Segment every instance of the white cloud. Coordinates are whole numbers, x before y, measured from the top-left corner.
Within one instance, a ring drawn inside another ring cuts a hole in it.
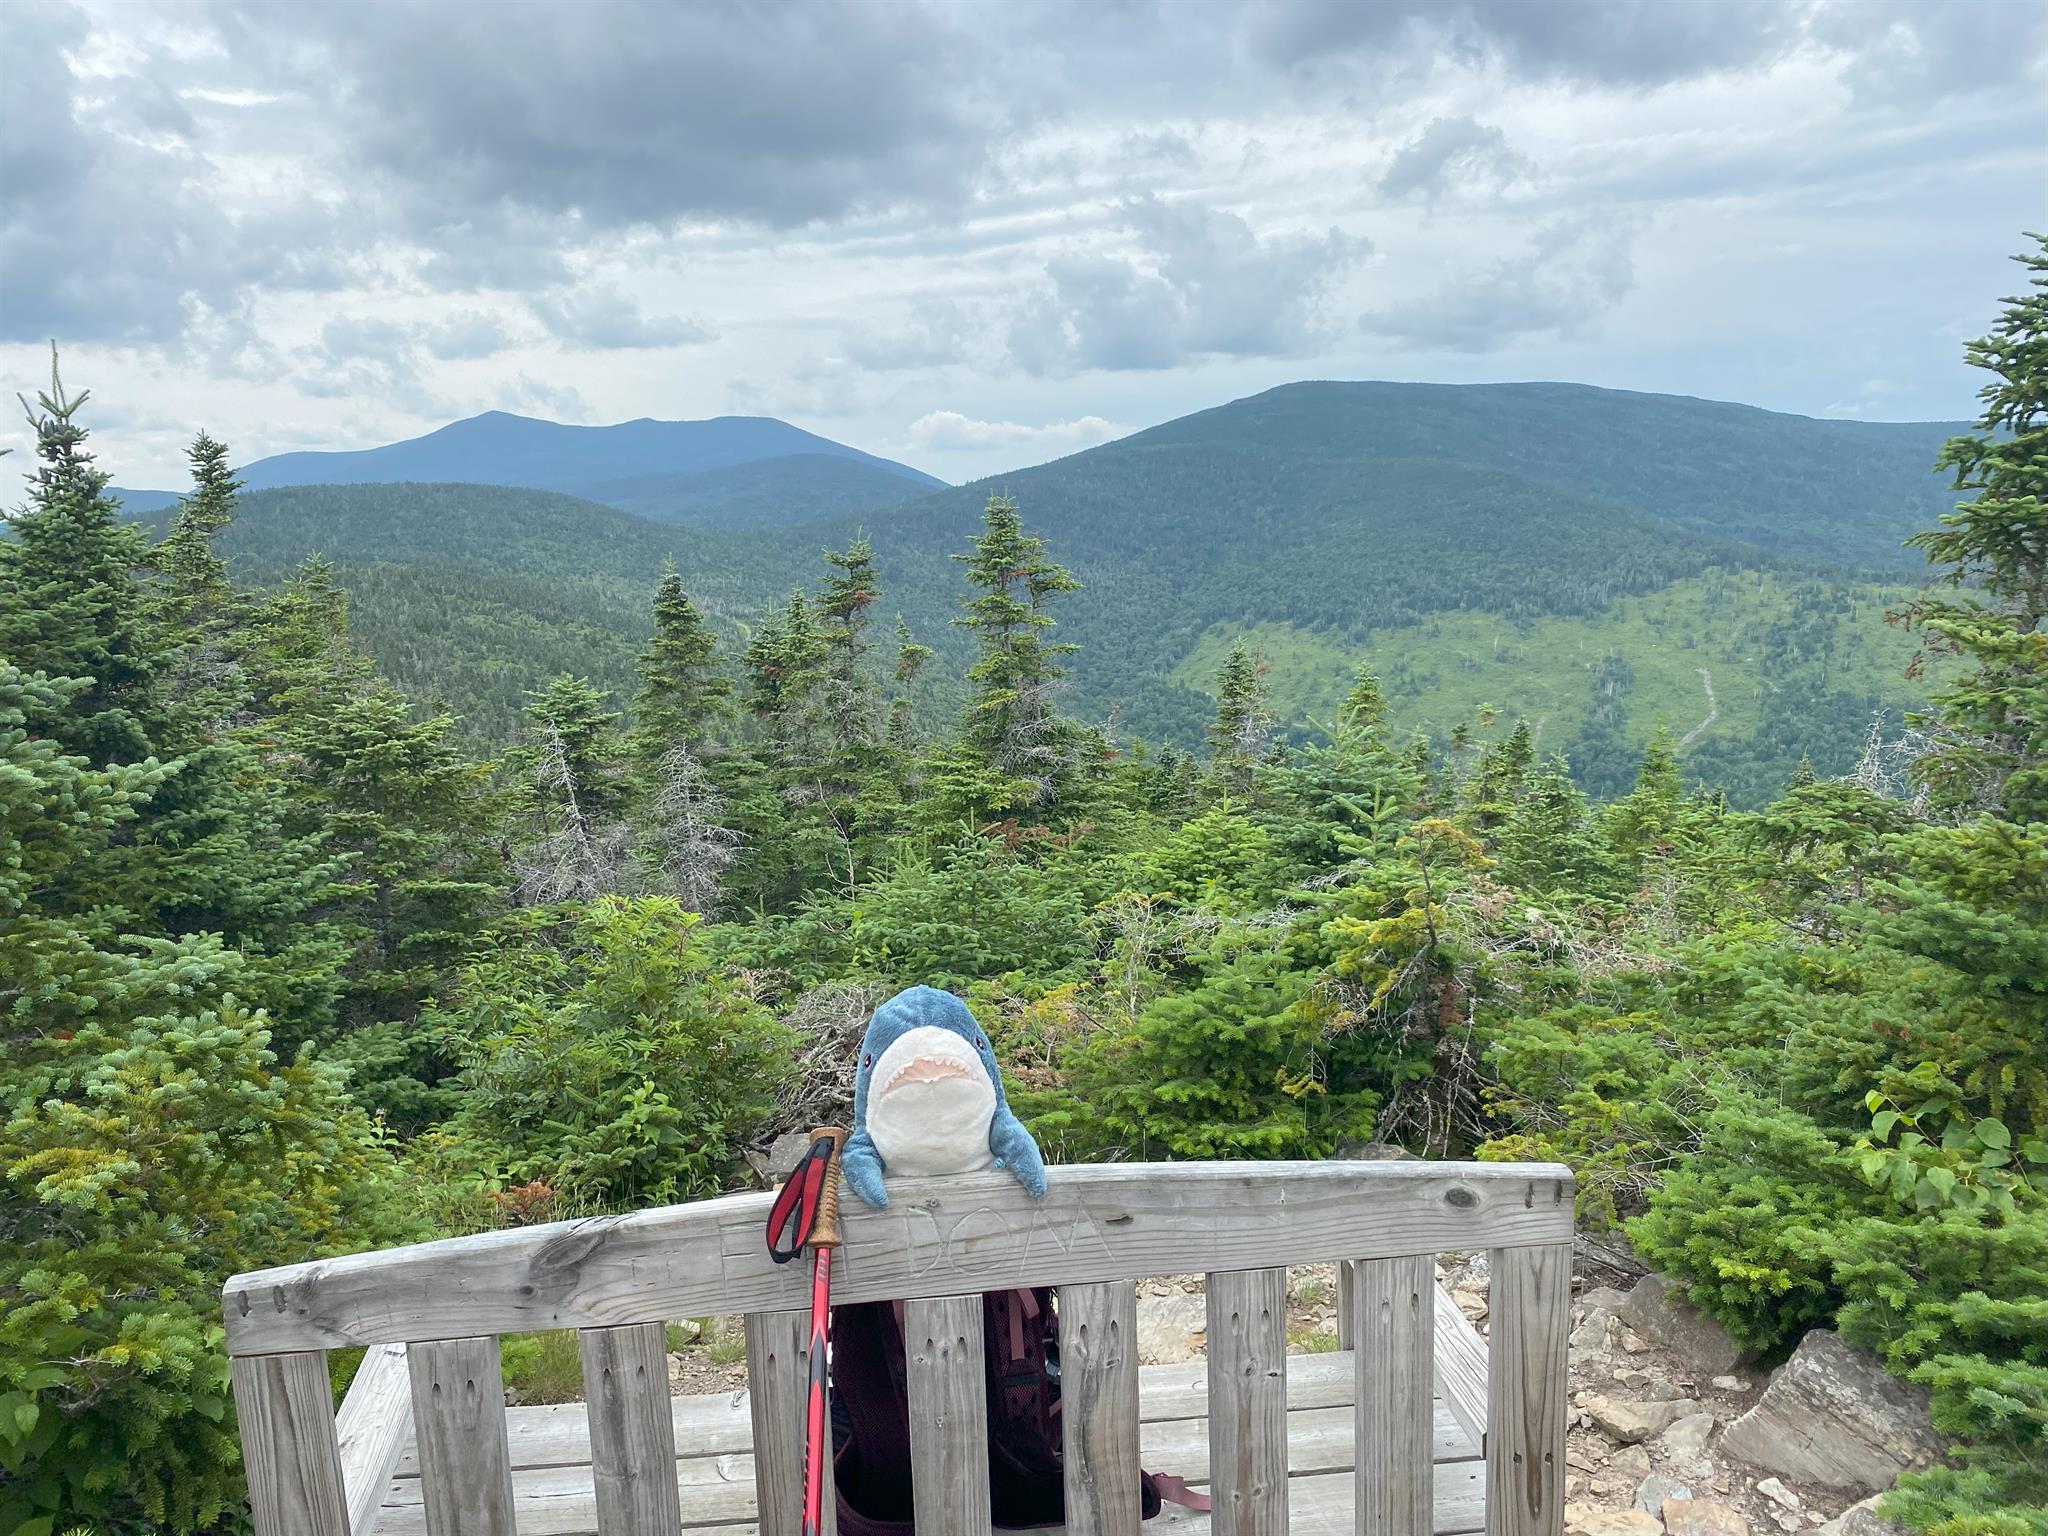
[[[1034,426],[1016,422],[979,420],[953,410],[932,411],[913,422],[908,429],[911,442],[919,449],[936,452],[984,452],[998,448],[1053,458],[1123,436],[1130,428],[1095,415]]]

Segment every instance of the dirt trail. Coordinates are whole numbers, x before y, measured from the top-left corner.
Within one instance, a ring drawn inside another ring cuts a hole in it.
[[[1682,753],[1702,734],[1714,724],[1718,716],[1718,706],[1710,670],[1705,667],[1698,669],[1709,708],[1706,717],[1683,736],[1676,744],[1676,751]]]

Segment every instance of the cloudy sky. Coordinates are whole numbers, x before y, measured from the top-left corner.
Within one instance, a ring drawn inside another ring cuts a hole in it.
[[[90,387],[100,455],[122,484],[177,486],[182,442],[204,425],[248,459],[288,449],[369,446],[492,407],[575,421],[768,413],[958,480],[1052,456],[1294,378],[1555,379],[1737,399],[1788,411],[1896,419],[1970,415],[1974,382],[1958,353],[2012,286],[2021,230],[2048,228],[2048,0],[1158,0],[458,3],[0,0],[0,383],[31,388],[58,338],[70,383]]]

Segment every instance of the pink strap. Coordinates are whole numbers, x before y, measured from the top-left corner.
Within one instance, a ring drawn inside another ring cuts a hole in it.
[[[1198,1513],[1211,1512],[1212,1502],[1210,1495],[1192,1490],[1182,1477],[1162,1474],[1147,1474],[1152,1480],[1154,1487],[1163,1501],[1173,1503]]]

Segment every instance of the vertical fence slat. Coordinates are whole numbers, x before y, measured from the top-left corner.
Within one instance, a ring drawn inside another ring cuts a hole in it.
[[[1286,1412],[1286,1276],[1283,1268],[1211,1273],[1206,1277],[1212,1536],[1284,1536],[1288,1528]]]
[[[1486,1527],[1488,1536],[1562,1536],[1567,1419],[1567,1353],[1572,1247],[1567,1243],[1492,1250],[1490,1261]]]
[[[675,1439],[667,1375],[666,1330],[660,1323],[581,1329],[579,1336],[600,1536],[675,1536],[681,1524]]]
[[[1132,1281],[1063,1286],[1058,1294],[1066,1536],[1139,1536],[1142,1513],[1138,1429],[1140,1418],[1135,1286]]]
[[[499,1342],[494,1335],[414,1343],[408,1353],[421,1487],[428,1536],[516,1536]]]
[[[1356,1528],[1359,1536],[1431,1536],[1433,1529],[1433,1483],[1435,1286],[1433,1257],[1420,1255],[1357,1263],[1351,1290],[1356,1389]]]
[[[991,1501],[987,1446],[987,1390],[983,1348],[983,1303],[979,1294],[909,1300],[904,1311],[915,1525],[921,1531],[973,1536],[991,1529]]]
[[[809,1324],[807,1312],[778,1311],[746,1314],[745,1331],[760,1536],[800,1536],[802,1521],[803,1469],[808,1362]],[[823,1530],[827,1536],[836,1533],[836,1498],[829,1455],[825,1464]]]
[[[232,1358],[231,1375],[256,1536],[348,1536],[349,1527],[325,1351],[306,1351]]]

